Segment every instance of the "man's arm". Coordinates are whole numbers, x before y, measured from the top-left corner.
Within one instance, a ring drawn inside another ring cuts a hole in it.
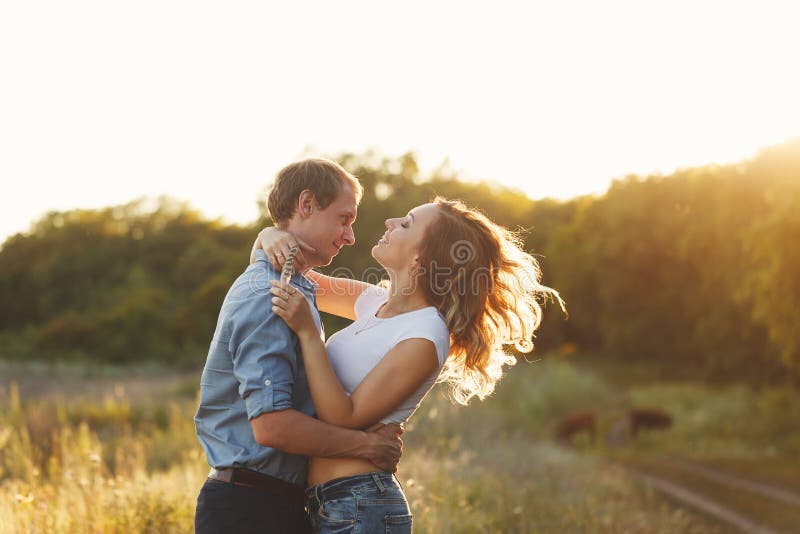
[[[383,470],[394,472],[402,452],[402,442],[399,437],[400,427],[396,425],[385,426],[374,432],[368,432],[341,428],[315,419],[293,409],[289,409],[261,414],[250,421],[257,443],[293,454],[320,457],[349,457],[365,459],[373,463]]]

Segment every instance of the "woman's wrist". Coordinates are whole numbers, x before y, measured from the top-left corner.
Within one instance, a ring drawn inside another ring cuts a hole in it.
[[[305,328],[297,332],[297,336],[302,344],[317,342],[317,341],[322,342],[319,333],[315,326],[314,328],[308,327],[310,328]]]

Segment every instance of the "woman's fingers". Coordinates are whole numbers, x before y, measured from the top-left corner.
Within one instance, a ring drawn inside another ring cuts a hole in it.
[[[278,271],[281,271],[283,266],[283,259],[278,256],[278,253],[271,253],[270,256],[270,261],[275,269]]]
[[[289,256],[292,249],[296,249],[295,261],[300,264],[306,264],[305,253],[316,253],[316,250],[305,242],[288,233],[272,228],[264,228],[258,235],[258,239],[260,246],[265,252],[270,262],[276,270],[281,271]]]
[[[296,246],[296,241],[294,237],[287,234],[276,244],[279,249],[283,254],[288,256],[289,252],[293,246]]]
[[[309,245],[305,242],[298,238],[294,238],[297,246],[297,251],[296,255],[297,261],[301,262],[304,265],[308,265],[308,262],[306,258],[307,254],[313,257],[316,253],[316,249]]]
[[[287,252],[294,241],[294,238],[288,234],[277,239],[271,238],[266,232],[273,229],[264,229],[259,234],[258,239],[260,243],[260,247],[264,250],[271,264],[276,270],[281,271],[286,260],[287,256]]]
[[[290,285],[281,280],[273,282],[273,286],[270,288],[270,292],[273,296],[271,300],[273,313],[285,320],[291,326],[302,304],[301,300],[305,300],[301,293]]]
[[[277,287],[273,286],[270,290],[271,293],[277,297],[282,299],[286,301],[289,301],[291,297],[295,292],[296,290],[291,289],[287,290],[281,287]]]
[[[301,239],[299,238],[295,238],[295,241],[301,251],[313,254],[316,253],[316,249]]]
[[[284,288],[277,284],[270,288],[270,292],[274,295],[272,298],[273,303],[278,303],[280,300],[279,304],[284,307],[288,305],[291,295]]]
[[[304,298],[300,292],[295,288],[281,280],[275,280],[269,292],[274,295],[273,302],[275,297],[281,299],[286,305],[300,303]]]
[[[280,278],[278,279],[273,281],[272,283],[272,287],[275,288],[279,289],[284,292],[289,293],[290,291],[290,284],[287,283],[284,279]]]
[[[286,261],[286,259],[290,257],[291,253],[291,245],[284,244],[283,249],[279,252],[282,256],[284,261]],[[295,263],[297,260],[297,256],[295,256]]]

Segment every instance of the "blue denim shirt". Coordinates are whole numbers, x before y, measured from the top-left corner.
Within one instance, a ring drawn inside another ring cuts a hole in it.
[[[272,312],[271,281],[280,279],[280,273],[273,268],[262,251],[257,251],[256,260],[237,279],[224,299],[202,376],[200,405],[195,416],[196,431],[210,466],[217,468],[246,467],[304,486],[307,473],[307,458],[260,445],[255,441],[250,421],[261,414],[291,408],[313,416],[314,409],[300,352],[299,340],[282,319]],[[319,328],[322,324],[316,307],[314,282],[296,273],[290,283],[302,292],[312,305],[312,311]]]

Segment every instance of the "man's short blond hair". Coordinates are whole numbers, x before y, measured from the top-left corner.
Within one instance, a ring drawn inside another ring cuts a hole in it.
[[[363,188],[358,179],[336,162],[331,160],[319,158],[310,158],[289,164],[278,172],[267,199],[267,207],[274,224],[284,224],[290,220],[296,210],[299,197],[302,191],[309,190],[314,194],[317,203],[321,209],[325,209],[335,200],[346,184],[350,185],[355,193],[357,204],[361,200]]]

